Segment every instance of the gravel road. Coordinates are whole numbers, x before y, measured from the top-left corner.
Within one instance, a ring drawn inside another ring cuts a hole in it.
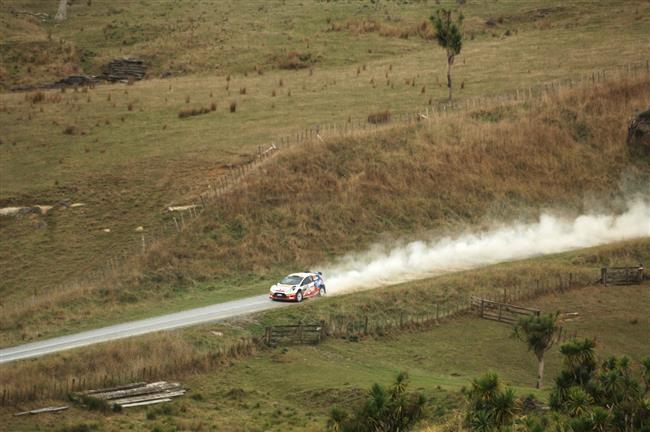
[[[288,304],[269,301],[268,295],[261,295],[208,306],[151,318],[119,324],[93,330],[7,348],[0,349],[0,364],[22,359],[37,357],[56,352],[113,340],[135,336],[159,331],[168,330],[199,324],[213,322],[233,317],[284,306]]]

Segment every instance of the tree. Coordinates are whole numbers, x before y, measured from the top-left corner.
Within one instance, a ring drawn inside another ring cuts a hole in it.
[[[425,401],[424,395],[418,394],[407,394],[408,380],[408,374],[401,372],[396,378],[395,382],[389,389],[377,384],[373,385],[364,404],[350,414],[337,407],[333,408],[327,423],[328,430],[335,432],[388,432],[395,431],[406,432],[410,430],[420,418]]]
[[[514,392],[511,388],[503,388],[497,374],[489,371],[487,374],[473,380],[471,384],[471,388],[467,395],[468,403],[468,411],[466,417],[466,423],[472,431],[479,432],[498,430],[503,427],[511,423],[514,418],[516,413],[517,403]]]
[[[452,101],[452,86],[451,69],[456,56],[461,53],[463,39],[462,32],[462,24],[464,17],[460,12],[454,21],[451,10],[439,9],[430,19],[436,30],[436,39],[438,43],[446,52],[448,68],[447,71],[447,83],[449,94],[448,100]]]
[[[641,362],[642,368],[642,377],[644,384],[645,388],[644,389],[644,394],[647,394],[650,390],[650,356],[648,356],[643,358]]]
[[[544,316],[532,316],[521,319],[514,329],[513,336],[519,339],[527,344],[529,350],[533,352],[537,358],[538,362],[538,370],[536,387],[540,389],[543,383],[544,365],[544,355],[553,345],[555,341],[555,335],[558,330],[558,313]]]
[[[565,369],[572,377],[574,383],[583,386],[589,382],[597,368],[595,349],[595,340],[587,338],[583,340],[576,340],[565,344],[560,347],[560,352],[564,357],[563,361]]]

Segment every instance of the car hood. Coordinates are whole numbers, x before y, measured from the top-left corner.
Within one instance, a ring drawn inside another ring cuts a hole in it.
[[[271,291],[274,292],[281,292],[283,293],[290,290],[295,287],[294,285],[276,284],[271,287]]]

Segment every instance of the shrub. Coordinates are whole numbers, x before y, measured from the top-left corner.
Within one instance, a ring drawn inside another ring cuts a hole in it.
[[[34,104],[45,101],[45,95],[42,91],[38,91],[38,92],[27,94],[25,97],[26,100],[33,104]]]
[[[237,108],[237,103],[236,101],[232,101],[229,106],[229,110],[231,113],[235,113]]]
[[[69,125],[64,128],[63,133],[67,135],[78,135],[82,133],[81,129],[74,125]]]
[[[183,118],[205,114],[210,112],[211,111],[215,111],[210,108],[194,108],[181,110],[178,115],[178,117],[182,119]]]
[[[277,55],[272,58],[272,62],[276,64],[277,67],[281,69],[294,70],[306,68],[313,64],[315,61],[311,53],[300,53],[296,51],[292,51],[282,55]]]
[[[391,118],[391,113],[387,110],[383,111],[380,111],[369,114],[367,119],[368,123],[375,124],[380,124],[389,122]]]
[[[369,393],[367,401],[350,413],[336,407],[331,410],[327,426],[329,430],[342,432],[363,431],[407,431],[412,430],[420,418],[426,399],[421,393],[408,394],[406,390],[408,386],[408,375],[402,371],[397,377],[394,384],[389,389],[378,384],[374,384]]]
[[[246,93],[246,87],[242,87],[239,92],[241,95],[245,95]]]

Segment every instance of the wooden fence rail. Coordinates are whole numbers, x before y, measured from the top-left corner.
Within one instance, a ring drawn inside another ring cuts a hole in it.
[[[305,324],[301,322],[297,325],[285,325],[267,326],[264,339],[267,345],[271,346],[280,342],[285,342],[303,344],[317,344],[321,342],[324,337],[325,327],[324,321],[322,321],[318,324]]]
[[[375,315],[330,315],[316,324],[276,325],[267,327],[263,337],[242,339],[233,345],[219,348],[205,354],[205,358],[199,359],[188,357],[187,364],[181,362],[148,367],[133,368],[127,365],[121,370],[106,374],[94,374],[81,377],[68,377],[62,380],[40,380],[35,385],[7,386],[0,391],[0,406],[8,406],[27,401],[64,398],[71,393],[99,387],[104,388],[142,381],[151,381],[182,377],[184,372],[216,369],[229,359],[248,355],[261,345],[272,346],[285,343],[300,343],[304,344],[319,343],[328,337],[343,338],[353,341],[365,336],[380,336],[391,333],[433,328],[455,318],[475,312],[482,301],[484,318],[496,318],[511,324],[514,318],[540,312],[535,309],[516,306],[513,302],[529,300],[550,293],[563,292],[570,289],[592,285],[599,281],[597,272],[549,274],[543,279],[534,279],[523,281],[501,289],[489,288],[464,299],[460,298],[422,305],[420,311],[412,312],[397,309],[387,310]],[[561,335],[564,340],[572,336],[565,332]]]
[[[478,312],[478,315],[482,318],[510,324],[516,324],[522,317],[529,316],[540,316],[540,310],[536,309],[513,305],[511,304],[493,301],[478,297],[472,296],[471,299],[471,307],[473,311]]]
[[[636,284],[641,283],[644,279],[644,265],[640,265],[635,267],[603,267],[601,270],[601,283],[604,284],[621,285]]]

